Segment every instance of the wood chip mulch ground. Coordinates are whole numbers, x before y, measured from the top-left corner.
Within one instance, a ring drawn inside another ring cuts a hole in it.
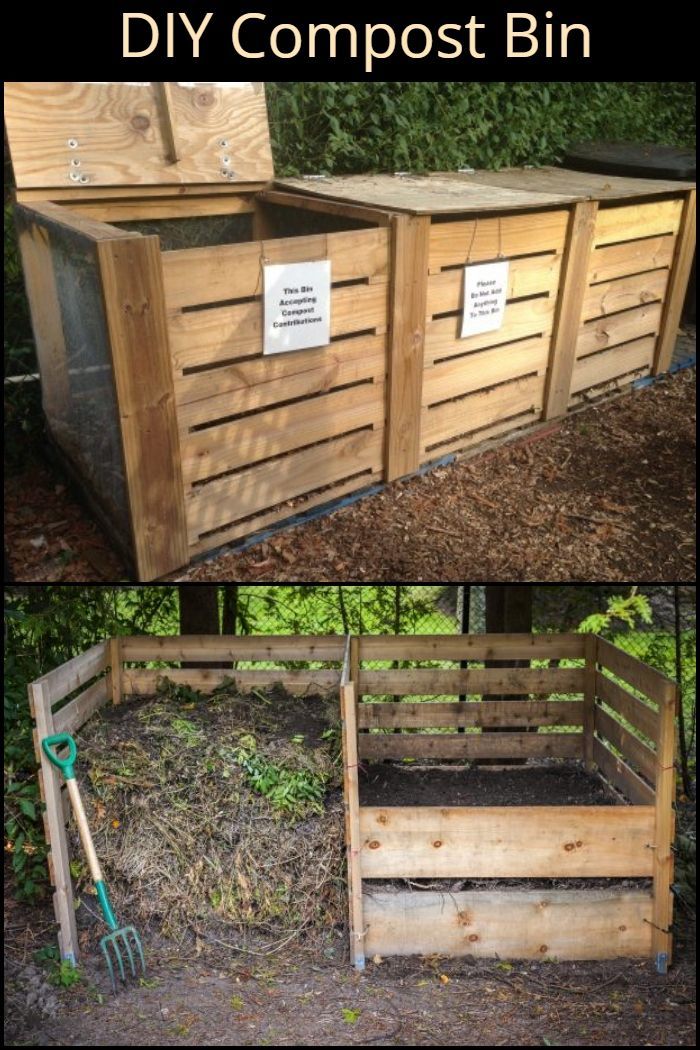
[[[695,371],[689,368],[632,394],[594,406],[542,432],[389,486],[383,491],[315,521],[285,531],[242,552],[222,554],[171,577],[189,581],[417,581],[428,580],[539,581],[694,581]],[[124,579],[127,573],[90,519],[58,478],[41,466],[6,481],[6,540],[16,581],[102,581]]]

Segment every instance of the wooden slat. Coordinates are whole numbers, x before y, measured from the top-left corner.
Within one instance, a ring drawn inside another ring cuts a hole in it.
[[[674,873],[673,842],[675,835],[675,817],[673,808],[675,799],[676,779],[674,764],[676,731],[675,718],[679,698],[676,687],[672,693],[667,693],[660,705],[659,716],[659,734],[655,775],[656,802],[655,806],[654,893],[652,947],[657,959],[657,969],[666,972],[659,955],[666,954],[666,965],[671,962],[673,906],[672,885]]]
[[[507,299],[518,298],[552,292],[557,288],[562,257],[558,252],[545,255],[517,258],[510,261],[508,274]],[[464,278],[464,267],[431,274],[428,279],[427,306],[427,317],[440,313],[459,311],[463,310]]]
[[[362,878],[413,878],[626,877],[651,875],[653,861],[649,847],[654,826],[654,807],[548,806],[488,807],[360,807],[361,860]]]
[[[151,236],[99,243],[98,252],[120,419],[125,471],[132,523],[134,555],[140,580],[149,580],[181,567],[188,559],[185,509],[170,354],[163,300],[159,238]]]
[[[461,338],[461,318],[451,316],[428,321],[426,326],[425,349],[425,363],[429,366],[441,359],[461,355],[493,346],[500,346],[505,355],[510,349],[503,344],[552,332],[556,300],[552,297],[544,296],[535,299],[506,303],[502,325],[498,330]]]
[[[367,661],[410,660],[414,661],[447,660],[457,661],[463,659],[480,662],[493,659],[539,659],[584,658],[585,635],[570,633],[545,634],[491,633],[493,634],[446,635],[364,635],[359,638],[360,660]]]
[[[350,952],[351,963],[360,971],[364,968],[365,961],[363,903],[361,862],[360,858],[361,840],[359,816],[358,761],[355,686],[351,683],[343,685],[340,690],[340,700],[342,731],[346,855],[348,887],[349,914]]]
[[[387,421],[385,464],[385,480],[390,481],[417,470],[420,463],[421,398],[423,378],[430,219],[426,216],[396,215],[392,221],[393,245],[392,253],[393,279],[391,310],[391,331],[388,350]]]
[[[521,732],[502,732],[485,734],[448,734],[444,733],[422,734],[361,734],[359,740],[360,758],[370,761],[380,761],[386,759],[404,759],[469,760],[485,758],[505,758],[520,757],[581,758],[583,754],[583,734],[558,732],[540,734]]]
[[[121,639],[117,637],[109,639],[109,659],[110,663],[109,684],[110,697],[113,704],[119,704],[121,701],[121,683],[122,661]]]
[[[545,419],[550,419],[565,413],[570,395],[572,375],[576,351],[576,336],[580,326],[585,292],[585,280],[592,250],[598,205],[597,201],[585,201],[575,205],[572,212],[564,258],[552,338],[550,365],[548,372],[543,414]]]
[[[589,771],[593,769],[593,762],[592,751],[594,735],[595,719],[597,652],[597,636],[588,632],[585,636],[584,696],[583,701],[583,754],[585,767]]]
[[[188,524],[191,541],[195,542],[201,534],[262,511],[313,490],[358,474],[356,488],[368,483],[361,473],[380,470],[383,441],[383,430],[368,430],[338,438],[324,444],[290,454],[281,460],[274,460],[251,468],[231,477],[210,482],[189,492],[187,499]],[[333,499],[332,492],[326,498]]]
[[[657,761],[655,752],[630,732],[601,707],[597,705],[595,713],[595,730],[621,753],[625,761],[651,781],[654,780]]]
[[[503,701],[455,702],[435,702],[365,703],[358,707],[358,724],[360,728],[389,727],[414,728],[468,726],[484,727],[507,726],[511,727],[549,725],[573,726],[583,724],[583,703],[579,701]]]
[[[229,182],[223,185],[194,183],[190,185],[182,184],[175,186],[166,184],[149,186],[141,184],[124,186],[96,187],[88,185],[57,187],[51,194],[52,202],[61,204],[68,208],[78,208],[81,203],[87,201],[98,203],[125,200],[136,202],[142,200],[168,198],[176,194],[178,199],[220,196],[229,198],[232,192]],[[19,203],[30,203],[33,207],[34,202],[43,203],[46,199],[46,189],[17,189],[15,196]],[[235,193],[249,196],[260,192],[265,186],[265,182],[249,181],[242,183],[237,183]]]
[[[231,636],[203,636],[145,636],[126,637],[122,639],[122,659],[126,661],[187,660],[225,662],[229,660],[252,661],[288,661],[299,660],[336,661],[343,658],[343,640],[341,636],[269,635],[235,637]]]
[[[181,436],[183,480],[187,485],[228,471],[247,467],[258,461],[292,451],[363,428],[383,426],[385,411],[383,382],[368,383],[277,408],[270,408],[253,415]]]
[[[86,684],[107,666],[108,658],[108,644],[104,642],[99,642],[84,653],[78,655],[37,680],[37,684],[42,687],[43,695],[52,706],[79,687]]]
[[[211,692],[227,678],[235,680],[237,688],[242,691],[268,687],[279,683],[292,694],[327,692],[337,689],[340,676],[338,671],[318,670],[314,671],[272,670],[236,670],[226,669],[182,670],[168,668],[156,671],[126,668],[123,674],[123,690],[126,695],[150,695],[155,693],[158,679],[165,676],[175,683],[187,685],[206,693]]]
[[[389,271],[389,233],[381,228],[322,234],[163,252],[163,266],[166,301],[169,309],[175,310],[202,304],[263,295],[263,267],[267,265],[328,259],[331,263],[331,279],[333,283],[369,277],[387,276]]]
[[[429,265],[431,274],[442,268],[493,259],[499,256],[509,257],[548,252],[559,252],[563,251],[569,212],[565,210],[507,215],[496,218],[491,218],[433,223],[431,227]]]
[[[109,223],[133,221],[149,221],[178,218],[185,218],[252,213],[254,205],[250,195],[238,193],[225,197],[215,195],[196,197],[192,196],[186,197],[147,197],[143,199],[128,199],[97,201],[72,200],[70,207],[78,214]]]
[[[258,356],[262,353],[263,325],[263,300],[259,298],[251,302],[181,313],[170,313],[168,323],[174,365],[177,370],[227,362],[233,359]],[[369,284],[346,285],[332,288],[330,330],[333,338],[386,328],[388,316],[389,285],[385,278],[378,278],[376,282]]]
[[[534,406],[530,406],[526,411],[516,416],[510,416],[486,427],[442,441],[428,450],[423,449],[423,463],[428,463],[453,452],[472,450],[472,454],[479,454],[483,451],[496,448],[514,432],[526,427],[528,433],[534,431],[538,424],[540,412],[535,410]]]
[[[421,440],[423,447],[427,450],[448,440],[526,412],[538,418],[541,413],[544,393],[544,376],[533,375],[508,382],[484,391],[479,391],[454,401],[449,401],[423,410]]]
[[[367,927],[366,950],[368,956],[413,955],[473,956],[479,958],[576,960],[626,957],[647,957],[651,950],[651,896],[648,892],[612,889],[564,890],[500,890],[450,893],[371,891],[365,893],[364,914]]]
[[[624,761],[613,754],[599,739],[595,738],[593,742],[593,759],[600,771],[614,787],[629,799],[634,804],[645,806],[653,806],[655,797],[654,790],[647,785]]]
[[[688,283],[695,254],[696,230],[696,195],[694,190],[687,195],[684,207],[664,310],[654,367],[654,375],[666,371],[671,363],[684,303]]]
[[[446,399],[456,397],[532,373],[542,373],[546,369],[550,342],[549,336],[539,336],[511,344],[507,347],[497,347],[446,360],[426,369],[423,382],[422,405],[427,406]]]
[[[597,354],[590,355],[577,361],[575,365],[571,387],[572,396],[592,387],[608,383],[623,377],[629,377],[631,373],[649,369],[651,365],[656,341],[654,336],[648,336]]]
[[[664,267],[670,267],[673,259],[675,240],[675,235],[668,234],[663,236],[651,237],[635,241],[611,245],[595,249],[591,255],[588,279],[590,285]]]
[[[85,241],[96,242],[105,240],[130,238],[137,239],[142,235],[135,232],[126,231],[75,212],[68,208],[51,201],[44,200],[17,210],[32,222],[49,229],[58,227],[60,232],[79,238]]]
[[[359,691],[364,694],[425,695],[495,694],[516,695],[523,693],[582,693],[584,688],[584,668],[503,668],[444,670],[438,669],[413,668],[400,670],[360,671]]]
[[[106,704],[111,695],[108,689],[108,679],[104,676],[96,682],[65,706],[53,714],[54,728],[55,733],[74,733],[97,711]]]
[[[666,702],[670,696],[675,696],[676,684],[664,675],[600,637],[598,644],[598,660],[602,666],[658,704]]]
[[[656,334],[659,330],[661,320],[662,304],[658,302],[642,306],[604,318],[600,318],[586,323],[579,330],[576,342],[576,357],[580,358],[612,346],[622,344],[649,335]]]
[[[597,671],[596,678],[596,695],[654,742],[658,741],[659,723],[659,717],[658,712],[630,693],[613,680]]]
[[[645,304],[662,300],[665,294],[670,272],[666,269],[659,269],[597,284],[591,285],[586,290],[583,307],[583,320],[587,321]]]
[[[620,207],[600,208],[596,224],[595,237],[596,246],[665,234],[675,234],[679,227],[683,204],[683,200],[680,197],[668,200],[641,204],[637,203]]]

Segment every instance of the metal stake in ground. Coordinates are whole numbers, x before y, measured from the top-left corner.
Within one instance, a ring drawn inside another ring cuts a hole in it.
[[[114,956],[122,982],[126,979],[126,974],[123,953],[127,956],[131,975],[136,977],[139,963],[141,972],[145,972],[145,961],[140,937],[133,926],[120,927],[111,905],[75,776],[74,767],[77,757],[77,747],[72,737],[65,733],[47,737],[42,740],[42,749],[48,758],[63,774],[96,891],[105,921],[112,932],[102,937],[100,944],[108,969],[113,990],[116,994],[117,989],[113,961]],[[62,759],[54,748],[68,747],[68,756]]]

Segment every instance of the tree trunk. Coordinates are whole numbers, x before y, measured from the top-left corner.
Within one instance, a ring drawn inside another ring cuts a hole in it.
[[[485,611],[485,624],[487,633],[532,633],[532,585],[487,585],[485,589],[486,606]],[[508,661],[486,661],[486,668],[506,668],[529,667],[529,660],[510,660]],[[489,765],[513,765],[524,764],[525,759],[513,758],[511,759],[483,759],[480,764]],[[499,694],[490,694],[488,699],[512,701],[527,699],[527,695],[504,696]],[[514,727],[505,726],[494,728],[483,728],[482,732],[514,731]]]
[[[188,584],[182,584],[178,586],[180,610],[180,635],[216,635],[220,634],[219,621],[218,592],[218,585]],[[182,662],[182,668],[188,668],[207,667],[212,665],[204,662]]]

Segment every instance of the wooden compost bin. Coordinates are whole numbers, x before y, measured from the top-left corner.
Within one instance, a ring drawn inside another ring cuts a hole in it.
[[[622,956],[652,957],[664,973],[671,954],[674,724],[678,688],[672,681],[595,635],[548,635],[365,637],[353,641],[350,668],[342,683],[350,913],[351,958],[358,969],[373,955],[441,954],[509,958],[595,959]],[[617,794],[620,805],[458,806],[362,806],[358,772],[369,761],[449,762],[513,758],[581,761]],[[372,880],[498,879],[495,889],[409,889]],[[504,884],[504,879],[606,879],[603,888],[533,889]],[[472,669],[474,662],[524,660],[526,667]],[[652,891],[613,883],[632,878],[653,878]],[[407,666],[428,661],[440,662],[438,667]],[[366,669],[380,660],[388,670]]]
[[[384,636],[296,636],[121,638],[100,643],[29,685],[51,878],[62,957],[75,960],[78,952],[67,830],[68,802],[62,779],[39,746],[43,736],[76,731],[103,706],[154,692],[159,674],[207,692],[232,676],[243,690],[279,682],[292,693],[341,690],[346,822],[352,962],[361,968],[366,955],[429,953],[515,957],[600,958],[629,955],[654,957],[660,970],[670,961],[672,916],[675,683],[595,635]],[[371,759],[459,760],[512,757],[581,760],[620,796],[620,806],[479,807],[369,807],[359,805],[358,765]],[[528,890],[504,887],[503,879],[533,878],[653,878],[653,892],[619,888]],[[373,890],[370,879],[498,878],[496,890],[449,893]],[[462,669],[459,663],[495,660],[540,661],[541,667]],[[387,696],[455,696],[435,702],[387,702]],[[474,700],[492,694],[536,697],[528,700]],[[211,664],[211,668],[171,668],[191,659]],[[481,733],[479,727],[506,727],[505,733]],[[401,669],[367,669],[378,661]],[[239,663],[267,664],[266,669],[241,668]],[[162,664],[159,670],[137,666],[154,660]],[[438,667],[408,667],[423,662],[439,663]],[[298,669],[269,667],[292,662]],[[525,732],[545,726],[548,732]]]
[[[263,199],[298,206],[301,193],[307,209],[335,211],[353,203],[369,219],[381,214],[391,218],[394,240],[392,344],[388,382],[386,476],[390,479],[413,472],[422,464],[525,425],[555,417],[605,391],[627,385],[635,378],[666,371],[670,364],[693,255],[695,236],[695,195],[693,184],[658,180],[618,178],[550,168],[411,176],[365,176],[281,180]],[[501,259],[510,260],[506,310],[500,329],[460,339],[465,265]]]
[[[52,441],[111,537],[144,581],[186,565],[192,557],[382,479],[391,238],[386,223],[358,218],[352,206],[331,219],[259,205],[255,194],[273,175],[263,84],[90,84],[50,83],[6,84],[6,122],[17,186],[19,238],[41,375],[44,411]],[[329,259],[331,264],[331,342],[319,348],[263,355],[263,285],[265,265]]]

